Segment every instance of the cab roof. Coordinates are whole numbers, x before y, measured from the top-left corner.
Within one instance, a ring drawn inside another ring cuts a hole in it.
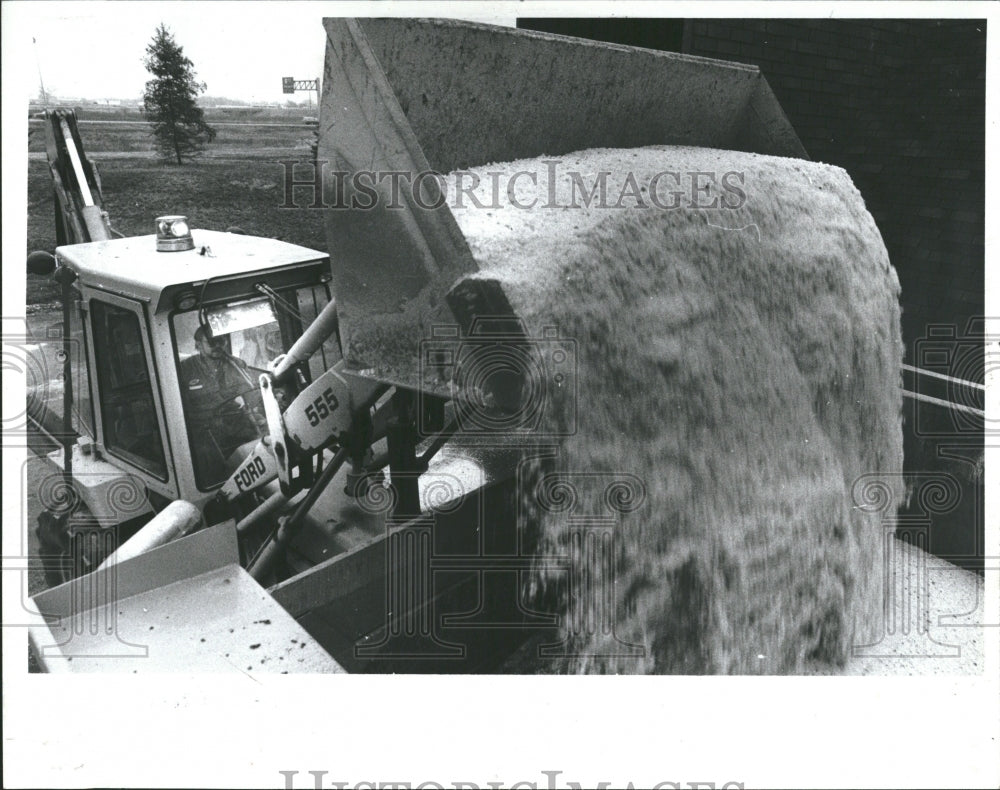
[[[300,264],[321,261],[327,257],[326,253],[270,238],[208,230],[193,229],[194,250],[158,253],[155,234],[57,247],[56,255],[60,262],[76,272],[83,285],[102,289],[150,303],[154,312],[164,290],[173,286],[199,283],[211,278],[229,277]]]

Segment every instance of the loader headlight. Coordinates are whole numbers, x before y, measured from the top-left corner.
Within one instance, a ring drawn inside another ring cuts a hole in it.
[[[175,297],[175,306],[178,311],[186,311],[191,309],[197,305],[198,301],[196,294],[192,291],[187,290],[180,293]]]
[[[156,237],[157,251],[161,252],[190,250],[194,248],[194,244],[189,225],[185,216],[176,215],[156,218]]]

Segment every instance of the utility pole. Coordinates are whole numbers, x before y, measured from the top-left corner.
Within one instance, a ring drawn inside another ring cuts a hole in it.
[[[37,49],[37,42],[34,36],[32,40],[36,61],[36,65],[39,77],[41,96],[43,105],[48,105],[48,97],[44,85]]]

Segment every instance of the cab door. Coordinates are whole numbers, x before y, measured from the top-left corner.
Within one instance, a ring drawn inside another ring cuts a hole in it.
[[[99,448],[110,462],[142,480],[150,490],[171,498],[178,498],[177,486],[166,429],[159,380],[151,349],[144,304],[108,293],[92,291],[86,302],[92,341],[89,346],[97,440]]]

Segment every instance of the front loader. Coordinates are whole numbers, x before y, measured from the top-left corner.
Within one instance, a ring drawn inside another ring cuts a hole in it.
[[[518,647],[528,642],[560,644],[562,624],[554,612],[531,610],[520,591],[534,561],[519,535],[519,486],[529,442],[517,421],[526,393],[525,371],[505,369],[462,378],[446,360],[465,359],[472,367],[499,349],[530,358],[531,346],[498,283],[474,278],[476,262],[433,177],[395,203],[380,180],[371,207],[356,207],[357,183],[321,179],[329,254],[257,236],[190,228],[185,217],[160,217],[152,235],[119,239],[81,197],[94,177],[69,119],[72,169],[52,169],[63,224],[81,232],[59,240],[53,272],[65,285],[66,337],[82,339],[65,380],[76,379],[82,402],[63,406],[78,419],[57,437],[64,447],[47,455],[69,496],[48,500],[38,526],[52,588],[33,598],[43,622],[31,630],[32,649],[46,670],[225,669],[291,671],[500,671],[517,665]],[[439,174],[470,166],[591,148],[668,144],[705,146],[802,157],[806,154],[756,67],[460,22],[400,19],[326,19],[327,45],[316,171]],[[46,405],[44,393],[35,393],[34,412]]]

